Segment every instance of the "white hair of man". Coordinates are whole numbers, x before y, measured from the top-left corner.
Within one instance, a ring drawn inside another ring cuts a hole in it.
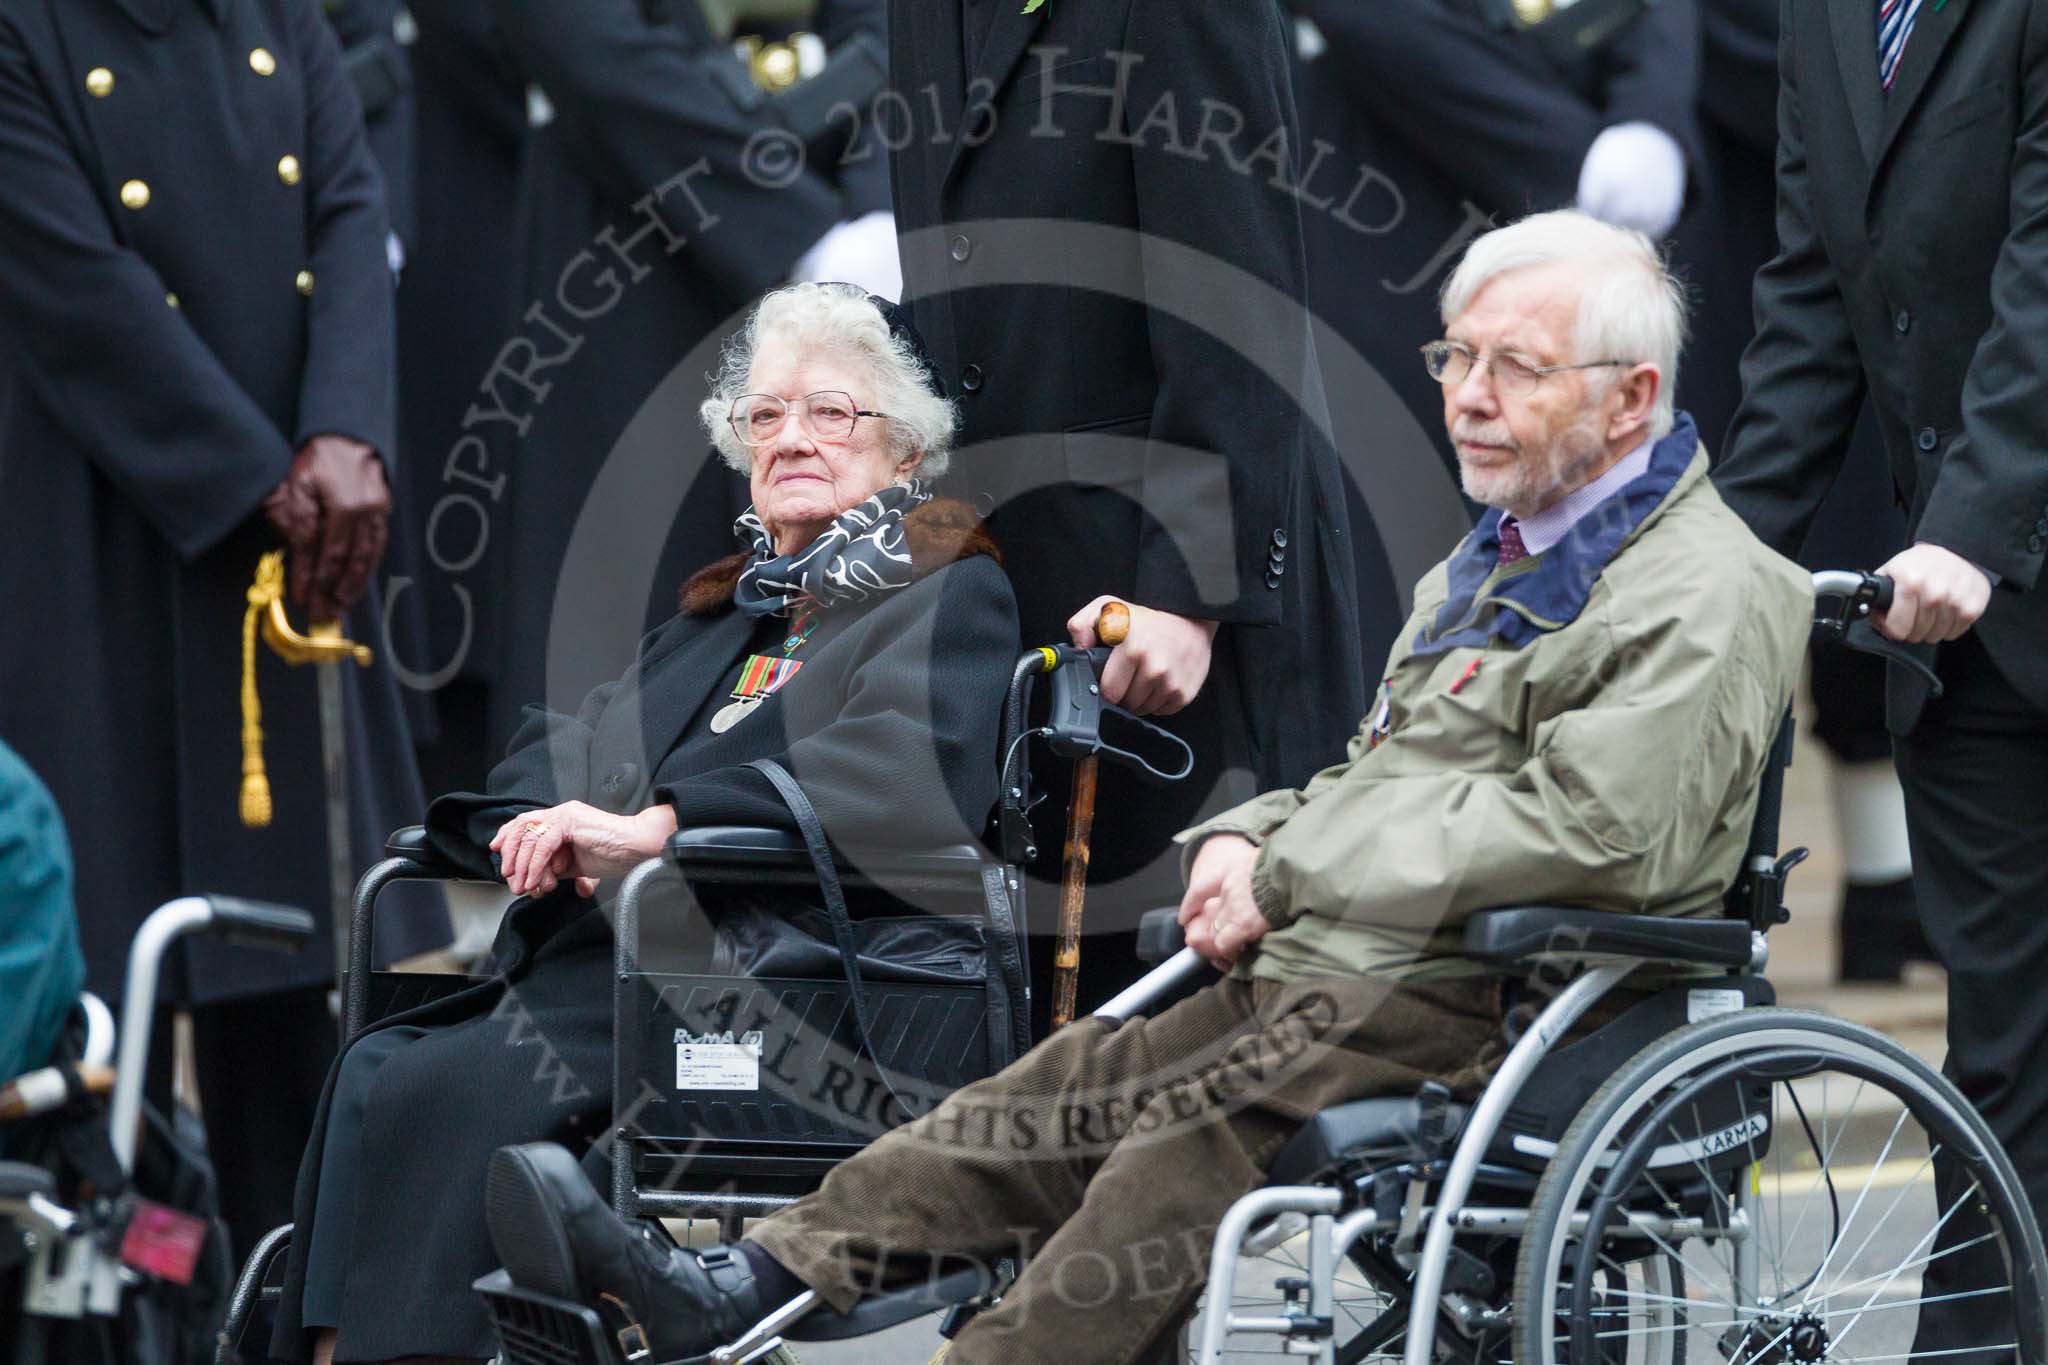
[[[710,396],[700,405],[700,420],[724,462],[743,475],[751,470],[752,450],[738,438],[728,419],[735,399],[749,391],[755,359],[768,346],[784,347],[797,355],[828,355],[863,366],[871,376],[872,391],[858,397],[864,406],[886,414],[891,448],[897,461],[922,452],[917,474],[931,480],[946,473],[958,424],[956,405],[933,392],[926,382],[923,365],[908,339],[895,334],[863,288],[844,283],[802,283],[767,293],[724,349]]]
[[[1574,209],[1535,214],[1476,238],[1443,288],[1440,315],[1448,328],[1490,281],[1514,271],[1551,266],[1578,267],[1585,280],[1576,327],[1577,362],[1615,360],[1656,365],[1660,378],[1657,400],[1650,419],[1650,436],[1657,440],[1669,434],[1675,422],[1675,394],[1679,361],[1687,330],[1685,292],[1650,239],[1638,231],[1614,226]],[[1620,373],[1610,372],[1609,385]]]

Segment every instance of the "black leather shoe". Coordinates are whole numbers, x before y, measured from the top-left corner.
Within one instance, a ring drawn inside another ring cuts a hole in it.
[[[485,1212],[492,1243],[510,1278],[520,1287],[591,1306],[615,1324],[627,1357],[646,1351],[662,1361],[699,1355],[739,1338],[769,1311],[744,1259],[722,1247],[694,1250],[663,1247],[618,1216],[594,1189],[577,1162],[564,1148],[548,1142],[503,1147],[493,1155],[487,1170]]]

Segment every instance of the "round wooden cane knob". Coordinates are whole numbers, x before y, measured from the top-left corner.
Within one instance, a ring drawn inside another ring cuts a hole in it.
[[[1130,626],[1130,611],[1127,605],[1118,601],[1112,601],[1105,604],[1100,611],[1095,631],[1099,644],[1111,647],[1119,646],[1127,638]]]

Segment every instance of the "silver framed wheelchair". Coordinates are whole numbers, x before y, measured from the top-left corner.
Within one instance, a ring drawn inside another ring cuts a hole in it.
[[[1471,1360],[1665,1362],[1728,1360],[1732,1365],[1921,1359],[2042,1360],[2048,1347],[2048,1264],[2027,1195],[1991,1132],[1944,1076],[1878,1032],[1820,1013],[1779,1008],[1765,978],[1768,928],[1784,920],[1783,884],[1806,850],[1778,856],[1779,812],[1793,734],[1789,717],[1767,764],[1743,867],[1717,920],[1675,920],[1548,907],[1505,908],[1472,916],[1463,933],[1463,955],[1534,983],[1543,1002],[1484,1091],[1467,1105],[1440,1094],[1360,1101],[1323,1112],[1280,1154],[1271,1185],[1238,1201],[1217,1230],[1205,1302],[1185,1336],[1188,1359],[1207,1365],[1263,1348],[1326,1362]],[[1889,600],[1890,583],[1862,574],[1819,573],[1816,599],[1837,604],[1815,624],[1836,635]],[[1568,1042],[1573,1027],[1641,966],[1723,973],[1677,981]]]

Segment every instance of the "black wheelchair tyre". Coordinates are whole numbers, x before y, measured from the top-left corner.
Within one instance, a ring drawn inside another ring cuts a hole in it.
[[[1692,1357],[1761,1362],[1858,1359],[1844,1348],[1865,1321],[1887,1324],[1864,1334],[1909,1331],[1919,1317],[1884,1316],[1891,1308],[1924,1307],[1935,1298],[1879,1302],[1895,1283],[1916,1293],[1921,1277],[1905,1273],[1982,1243],[2008,1278],[1962,1297],[1981,1296],[1983,1330],[2029,1362],[2043,1359],[2045,1264],[2038,1226],[2012,1165],[1984,1122],[1946,1078],[1886,1037],[1831,1016],[1803,1010],[1752,1008],[1695,1023],[1648,1045],[1602,1085],[1564,1133],[1536,1190],[1516,1267],[1514,1359],[1520,1365],[1652,1360],[1678,1365],[1694,1337]],[[1663,1294],[1607,1290],[1604,1285],[1661,1260],[1684,1288]],[[1887,1274],[1884,1250],[1931,1193],[1933,1224]],[[1946,1209],[1931,1175],[1934,1152],[1947,1151],[1971,1183]],[[1856,1084],[1837,1120],[1827,1087],[1838,1074]],[[1837,1166],[1835,1157],[1860,1156],[1881,1131],[1884,1142],[1873,1163]],[[1715,1131],[1714,1104],[1734,1104],[1738,1122]],[[1847,1280],[1875,1244],[1879,1269],[1859,1280]],[[1738,1292],[1745,1253],[1758,1298]],[[1938,1236],[1960,1211],[1974,1207],[1943,1243]],[[1574,1216],[1584,1216],[1592,1242],[1572,1230]],[[1801,1197],[1796,1219],[1780,1200]]]

